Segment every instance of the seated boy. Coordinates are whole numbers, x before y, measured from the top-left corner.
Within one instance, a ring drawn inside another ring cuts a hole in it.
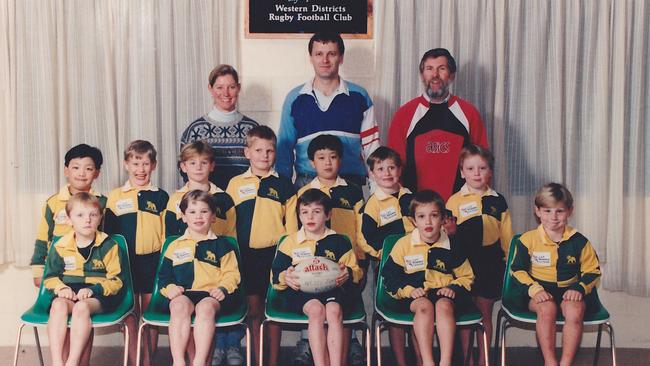
[[[89,192],[98,197],[102,214],[106,203],[106,197],[92,190],[92,184],[99,175],[103,159],[101,151],[86,144],[79,144],[67,151],[64,158],[64,175],[67,181],[67,185],[61,188],[57,194],[53,195],[46,200],[39,226],[33,255],[30,263],[33,273],[33,281],[35,286],[39,287],[41,283],[45,261],[53,237],[61,237],[72,230],[66,212],[66,205],[71,196],[80,192]]]
[[[368,258],[377,263],[381,258],[384,239],[389,235],[410,233],[413,229],[413,223],[408,219],[409,213],[409,207],[413,194],[407,189],[401,186],[400,181],[402,166],[402,162],[399,154],[390,148],[381,146],[372,153],[367,160],[371,178],[375,181],[376,189],[362,208],[358,216],[360,232],[358,236],[359,246],[368,254]],[[389,338],[397,366],[406,366],[407,362],[405,350],[406,334],[403,328],[395,325],[388,326]],[[417,356],[417,346],[415,352]]]
[[[156,150],[150,142],[142,140],[135,140],[128,145],[124,152],[124,167],[128,174],[128,180],[123,186],[113,189],[108,197],[104,226],[105,231],[110,234],[120,234],[124,236],[129,247],[130,267],[133,280],[135,300],[135,316],[129,316],[126,321],[130,334],[137,334],[137,320],[150,302],[157,265],[158,265],[163,235],[163,214],[168,201],[168,194],[151,183],[151,176],[156,167]],[[157,333],[155,329],[150,329],[145,332],[143,344],[151,344],[154,352],[157,344]],[[129,348],[129,362],[135,365],[137,337],[131,337]],[[144,347],[143,358],[145,365],[149,365],[149,347]]]
[[[538,340],[546,365],[572,365],[582,336],[584,315],[596,309],[595,297],[590,295],[595,288],[601,275],[598,258],[589,240],[567,224],[573,210],[573,198],[567,188],[557,183],[549,183],[539,189],[535,197],[535,214],[540,225],[537,229],[526,232],[514,243],[515,247],[514,258],[511,265],[511,272],[521,292],[520,302],[515,304],[506,304],[533,311],[537,314],[536,331]],[[562,351],[561,359],[558,363],[555,351],[556,329],[556,317],[560,310],[565,318],[565,324],[563,328]]]
[[[405,311],[409,310],[414,313],[413,329],[424,366],[434,365],[432,345],[435,324],[440,346],[440,366],[451,366],[456,325],[455,312],[460,308],[464,309],[473,305],[469,292],[474,276],[470,265],[459,244],[454,237],[448,237],[442,227],[446,212],[444,202],[440,195],[430,190],[424,190],[415,195],[410,205],[411,219],[416,228],[411,234],[407,234],[395,244],[383,268],[382,274],[387,291],[392,296],[401,300]]]
[[[215,168],[214,157],[214,150],[206,141],[202,140],[189,143],[183,146],[179,158],[179,164],[181,171],[187,175],[188,180],[185,185],[170,196],[165,213],[165,236],[182,235],[185,231],[187,226],[182,219],[182,215],[179,204],[184,194],[192,190],[198,189],[208,192],[214,196],[217,206],[215,221],[211,228],[214,234],[235,237],[235,214],[234,203],[231,197],[208,179]]]
[[[317,177],[300,189],[296,195],[298,197],[307,190],[313,188],[318,189],[332,198],[332,205],[331,218],[326,225],[336,232],[347,236],[350,240],[360,266],[364,271],[364,280],[368,262],[365,258],[365,253],[358,245],[357,237],[359,233],[357,215],[363,204],[363,193],[361,188],[355,184],[347,181],[339,176],[339,171],[343,149],[342,141],[334,135],[324,134],[316,137],[309,143],[307,153],[309,160],[316,171]],[[298,354],[296,360],[300,363],[306,363],[310,360],[307,331],[302,331],[300,340],[297,345]],[[287,207],[287,232],[292,233],[297,231],[299,227],[296,206]],[[358,341],[353,337],[353,346],[350,352],[351,364],[357,364],[363,361],[364,353]],[[351,333],[351,329],[345,327],[344,354],[348,354],[349,338],[346,333]],[[361,286],[365,283],[362,279]]]
[[[118,245],[104,233],[97,231],[102,215],[102,207],[97,197],[87,192],[80,192],[69,198],[66,204],[67,221],[73,229],[59,240],[47,258],[48,272],[44,279],[44,286],[54,298],[51,305],[48,327],[52,365],[78,365],[91,333],[92,328],[91,315],[96,313],[113,311],[123,297],[123,276]],[[67,344],[66,339],[68,330],[67,326],[68,314],[72,314],[69,347],[69,354],[65,349]],[[63,359],[68,354],[67,360]]]
[[[302,228],[297,232],[289,235],[279,246],[272,268],[272,283],[276,289],[284,291],[291,310],[304,313],[309,318],[308,333],[309,342],[315,365],[341,365],[343,360],[343,312],[344,298],[354,297],[350,292],[359,289],[344,285],[349,279],[358,284],[363,273],[359,267],[350,240],[326,227],[326,222],[331,218],[332,202],[330,197],[318,189],[308,189],[297,200],[298,213]],[[324,293],[312,294],[301,292],[294,266],[303,260],[315,256],[322,256],[339,263],[341,272],[336,281],[337,287]],[[327,321],[327,332],[324,328]]]
[[[194,365],[203,365],[207,362],[215,330],[215,319],[219,313],[234,306],[235,293],[240,282],[239,267],[236,254],[225,238],[216,236],[209,228],[216,218],[217,202],[210,193],[200,190],[193,190],[184,195],[180,204],[183,220],[188,226],[184,235],[170,243],[165,252],[159,275],[160,293],[169,299],[170,319],[169,329],[170,345],[174,365],[184,365],[186,349],[188,344],[191,327],[191,315],[195,314],[195,325],[193,331],[195,348]]]
[[[250,163],[250,168],[244,173],[231,179],[226,191],[235,202],[237,239],[240,247],[242,261],[241,272],[246,288],[249,309],[247,317],[253,337],[254,355],[259,355],[259,332],[264,313],[264,302],[269,282],[271,266],[278,241],[286,233],[285,224],[286,209],[294,198],[295,191],[292,182],[280,176],[274,171],[276,136],[272,129],[266,126],[258,126],[248,130],[247,143],[244,153]],[[275,366],[280,346],[280,328],[276,325],[269,325],[269,366]]]

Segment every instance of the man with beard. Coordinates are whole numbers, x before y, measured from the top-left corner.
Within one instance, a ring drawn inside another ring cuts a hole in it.
[[[446,200],[461,188],[463,183],[458,166],[458,160],[461,149],[468,144],[476,144],[487,148],[487,137],[484,124],[478,111],[472,104],[450,93],[449,88],[456,75],[456,62],[447,49],[437,48],[425,52],[419,64],[420,75],[424,86],[424,93],[400,107],[393,117],[390,127],[388,145],[400,154],[404,162],[402,177],[403,185],[415,192],[425,189],[435,190]]]

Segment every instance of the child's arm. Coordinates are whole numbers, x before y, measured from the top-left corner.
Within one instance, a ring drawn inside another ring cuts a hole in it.
[[[374,212],[367,204],[362,208],[358,217],[358,224],[360,229],[358,238],[358,242],[361,249],[369,255],[375,258],[380,258],[385,237],[380,230],[377,222],[374,218],[378,216],[378,212]]]
[[[237,237],[236,228],[236,210],[231,198],[231,206],[227,209],[226,214],[226,219],[224,235],[232,237],[235,238]]]
[[[176,297],[183,293],[185,289],[181,286],[176,285],[174,282],[175,279],[173,273],[173,259],[169,256],[173,255],[173,242],[167,248],[164,254],[163,260],[158,274],[158,284],[161,294],[171,300]]]
[[[297,209],[297,193],[292,199],[288,200],[286,204],[285,221],[285,226],[287,234],[291,234],[298,231],[299,227]]]
[[[70,287],[65,284],[61,279],[61,277],[65,270],[65,264],[62,258],[54,248],[51,253],[47,256],[46,263],[48,268],[48,272],[43,279],[43,286],[57,294],[64,289],[68,289],[71,293]]]
[[[44,268],[48,251],[49,244],[52,239],[52,235],[54,228],[54,215],[47,202],[46,202],[42,210],[42,213],[38,228],[36,240],[34,246],[34,251],[30,263],[32,270],[34,281],[34,283],[40,285],[40,281],[43,276]]]
[[[505,259],[507,260],[510,245],[513,235],[512,225],[510,212],[507,208],[502,214],[500,227],[501,227],[500,237],[500,241],[502,249],[503,250]]]
[[[237,288],[241,280],[239,265],[235,251],[230,249],[220,256],[220,267],[222,276],[218,286],[226,294],[232,294]]]
[[[424,270],[417,271],[412,273],[407,273],[404,261],[404,250],[398,242],[393,249],[385,263],[381,274],[383,278],[385,286],[389,294],[397,299],[408,298],[414,295],[415,290],[423,288],[424,280]]]
[[[170,200],[168,203],[166,208],[164,212],[164,228],[163,230],[164,234],[164,238],[175,235],[181,235],[178,229],[178,221],[176,211],[176,202]]]
[[[341,235],[342,245],[346,251],[340,258],[338,262],[341,266],[342,273],[337,279],[337,286],[340,286],[350,278],[356,284],[360,283],[363,276],[363,271],[358,265],[357,259],[353,249],[350,241],[345,237]]]
[[[454,278],[448,287],[455,292],[456,292],[464,288],[465,290],[470,291],[473,282],[475,277],[473,271],[469,262],[465,257],[459,266],[453,268]]]
[[[90,287],[90,290],[92,290],[93,294],[97,294],[101,293],[105,296],[115,295],[120,291],[123,286],[122,275],[123,277],[121,266],[119,248],[117,243],[111,239],[107,239],[102,245],[106,245],[110,246],[106,253],[102,259],[106,272],[106,278],[102,279],[97,283]]]
[[[513,277],[521,284],[528,287],[528,295],[532,298],[540,292],[544,291],[543,287],[528,274],[531,266],[531,258],[527,247],[519,239],[513,244],[516,246],[514,250],[514,257],[511,266],[511,272]]]
[[[293,270],[289,271],[289,269],[293,269],[292,263],[292,259],[291,255],[285,252],[286,244],[285,246],[283,241],[278,249],[272,264],[271,273],[271,282],[273,287],[277,290],[286,290],[288,284],[286,280],[287,272],[293,272]],[[285,241],[291,239],[287,238]]]
[[[601,274],[598,257],[593,247],[588,240],[581,252],[580,259],[580,277],[579,281],[571,286],[570,288],[579,292],[584,295],[589,294],[598,284]]]

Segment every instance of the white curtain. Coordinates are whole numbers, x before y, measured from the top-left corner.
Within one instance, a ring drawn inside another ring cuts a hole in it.
[[[418,65],[421,56],[426,50],[437,47],[447,47],[455,57],[459,67],[452,92],[476,105],[486,122],[491,147],[496,156],[495,186],[510,202],[516,231],[528,230],[536,225],[532,212],[532,197],[539,186],[548,181],[564,182],[573,193],[577,204],[572,223],[593,242],[603,263],[605,288],[646,296],[650,295],[650,131],[647,123],[650,112],[650,3],[642,0],[558,1],[454,0],[418,1],[380,0],[375,3],[377,23],[375,97],[379,121],[386,121],[382,128],[385,137],[392,114],[400,105],[421,93]]]
[[[70,147],[80,143],[87,143],[103,150],[105,163],[95,187],[105,193],[123,183],[127,176],[121,165],[123,148],[134,139],[147,139],[157,147],[160,162],[153,182],[167,190],[176,189],[178,182],[176,166],[179,136],[189,122],[209,110],[211,101],[207,88],[209,71],[219,63],[239,64],[239,42],[238,3],[233,1],[157,0],[4,0],[0,6],[0,116],[3,120],[2,166],[0,172],[3,185],[0,213],[0,263],[13,261],[21,265],[27,264],[32,254],[38,216],[45,199],[66,182],[63,176],[63,156]]]

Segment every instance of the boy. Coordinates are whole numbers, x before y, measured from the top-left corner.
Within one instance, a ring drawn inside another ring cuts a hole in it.
[[[330,219],[333,203],[331,198],[319,189],[308,189],[299,198],[297,204],[299,217],[302,227],[298,232],[289,235],[280,245],[273,263],[272,280],[275,289],[286,291],[287,302],[292,311],[305,313],[309,318],[308,333],[309,342],[315,365],[341,365],[342,361],[344,340],[343,333],[343,309],[344,297],[351,297],[350,291],[357,291],[356,287],[342,287],[349,279],[358,284],[363,273],[358,266],[351,243],[347,238],[326,227],[326,222]],[[294,266],[302,260],[315,256],[323,256],[340,264],[340,274],[336,280],[337,288],[320,294],[309,294],[301,292]],[[326,332],[325,327],[326,320],[328,325]]]
[[[188,181],[185,185],[170,196],[165,213],[165,237],[183,234],[188,227],[182,219],[182,213],[180,209],[180,202],[185,193],[196,189],[208,192],[214,196],[217,206],[215,221],[211,228],[214,234],[235,237],[235,214],[234,203],[231,197],[208,179],[215,168],[214,157],[214,150],[205,140],[191,142],[183,146],[179,158],[179,165],[181,169],[188,177]]]
[[[395,244],[383,268],[382,274],[387,290],[391,296],[402,300],[403,307],[414,313],[413,328],[422,358],[424,366],[434,365],[432,350],[432,343],[435,323],[440,345],[440,366],[451,366],[456,325],[454,312],[471,304],[469,292],[474,276],[469,262],[453,237],[448,237],[442,227],[446,212],[443,199],[435,192],[426,189],[416,194],[410,205],[411,219],[416,228],[411,234],[407,234]]]
[[[72,229],[57,242],[47,260],[49,270],[44,279],[44,286],[53,298],[48,325],[52,365],[78,365],[90,336],[92,329],[91,315],[100,312],[110,312],[118,305],[123,295],[123,278],[118,245],[104,233],[97,231],[102,215],[102,205],[96,196],[87,192],[80,192],[69,198],[66,204],[66,220]],[[65,361],[68,316],[72,314],[68,357]]]
[[[137,333],[137,320],[149,303],[151,296],[155,274],[162,244],[163,230],[163,213],[168,201],[168,194],[151,183],[151,175],[156,167],[156,150],[150,142],[142,140],[135,140],[128,145],[124,152],[124,167],[128,174],[128,179],[124,185],[111,191],[108,197],[104,226],[107,233],[112,234],[120,234],[125,237],[129,247],[130,267],[133,280],[135,300],[135,316],[128,317],[126,323],[132,335]],[[154,351],[157,343],[157,332],[150,330],[145,335],[145,344],[152,344]],[[129,356],[131,364],[135,364],[137,337],[131,337]],[[146,365],[149,364],[149,347],[144,347],[143,357]]]
[[[60,237],[73,230],[68,221],[65,207],[71,196],[80,192],[89,192],[99,199],[102,213],[106,204],[106,197],[92,190],[92,184],[99,175],[103,159],[102,153],[98,148],[83,144],[79,144],[67,151],[64,158],[64,175],[67,181],[67,185],[61,188],[58,193],[48,198],[44,206],[42,216],[40,221],[33,255],[30,263],[33,274],[33,282],[36,287],[40,286],[47,254],[53,237]]]
[[[188,227],[182,236],[170,243],[163,256],[158,283],[162,295],[169,299],[170,319],[169,329],[170,345],[174,365],[181,365],[185,363],[185,354],[190,335],[192,314],[196,314],[193,334],[195,347],[193,364],[206,365],[215,329],[215,317],[221,312],[234,306],[235,293],[240,282],[239,268],[236,254],[225,239],[214,234],[210,228],[216,217],[218,206],[215,198],[208,192],[201,190],[192,190],[185,194],[180,203],[182,218]]]
[[[230,196],[209,180],[215,168],[215,153],[212,147],[205,140],[201,140],[188,143],[182,147],[179,159],[180,170],[187,175],[188,181],[183,187],[172,194],[168,202],[165,214],[165,236],[182,235],[188,227],[182,218],[182,213],[180,209],[180,202],[185,193],[197,189],[212,194],[216,202],[215,220],[211,228],[213,234],[235,237],[235,215],[234,202]],[[216,360],[231,359],[243,359],[240,348],[240,343],[243,336],[243,330],[239,329],[218,333],[215,338],[215,356]],[[230,357],[225,357],[227,352]]]
[[[538,189],[535,198],[535,215],[540,224],[537,229],[526,232],[515,242],[514,257],[511,266],[511,272],[521,291],[521,303],[511,305],[524,309],[528,308],[537,314],[536,330],[539,343],[546,365],[572,365],[582,335],[584,314],[592,311],[597,307],[591,294],[598,284],[601,274],[598,258],[594,249],[588,239],[567,224],[573,210],[573,198],[567,188],[557,183],[549,183]],[[566,320],[563,328],[562,355],[559,364],[555,353],[556,317],[559,310]]]
[[[247,136],[247,145],[243,152],[250,163],[249,170],[231,180],[226,191],[234,199],[236,214],[236,231],[242,257],[242,275],[246,288],[249,308],[248,317],[253,336],[255,355],[259,355],[259,331],[264,312],[264,301],[270,278],[270,271],[277,244],[282,236],[286,234],[285,225],[286,207],[291,206],[295,192],[292,182],[279,176],[274,170],[276,135],[268,126],[258,126],[249,130]],[[271,364],[277,361],[280,343],[280,329],[276,326],[269,326],[270,352],[269,359]]]
[[[308,144],[307,155],[312,165],[316,171],[317,177],[300,189],[295,197],[299,197],[306,191],[313,188],[318,189],[332,198],[332,208],[330,218],[326,225],[336,232],[347,236],[351,242],[357,259],[365,275],[368,265],[364,251],[359,247],[357,237],[359,233],[357,215],[363,204],[363,193],[361,188],[355,184],[347,181],[338,175],[343,149],[343,145],[340,139],[334,135],[324,134],[316,137]],[[303,349],[308,348],[307,339],[308,335],[306,331],[302,331],[300,340],[297,345],[299,362],[307,363],[310,354]],[[296,207],[287,207],[287,232],[292,233],[298,231],[298,220]],[[359,363],[363,360],[363,349],[354,336],[353,343],[355,351],[351,352],[352,364]],[[349,344],[347,335],[343,348],[344,354],[348,353]],[[346,334],[351,332],[350,328],[345,328]]]
[[[501,297],[505,260],[513,233],[509,209],[504,197],[489,187],[494,165],[494,156],[490,151],[478,145],[469,145],[461,150],[459,160],[460,175],[466,182],[459,191],[450,197],[446,206],[457,219],[457,235],[468,257],[476,278],[472,288],[475,304],[481,313],[489,345],[493,327],[492,316],[494,302]],[[462,330],[461,334],[464,348],[469,346],[469,331]],[[483,344],[479,342],[479,354],[483,354]],[[479,364],[483,364],[484,360],[480,357]]]
[[[400,156],[394,150],[382,146],[374,151],[367,160],[371,177],[376,183],[376,189],[362,208],[358,217],[361,232],[358,238],[359,245],[375,263],[381,259],[383,243],[385,238],[392,234],[405,234],[413,231],[413,223],[408,219],[409,213],[408,208],[413,196],[411,192],[400,185],[402,162]],[[406,334],[403,328],[396,326],[389,326],[389,337],[397,365],[402,366],[407,366],[405,350]]]

